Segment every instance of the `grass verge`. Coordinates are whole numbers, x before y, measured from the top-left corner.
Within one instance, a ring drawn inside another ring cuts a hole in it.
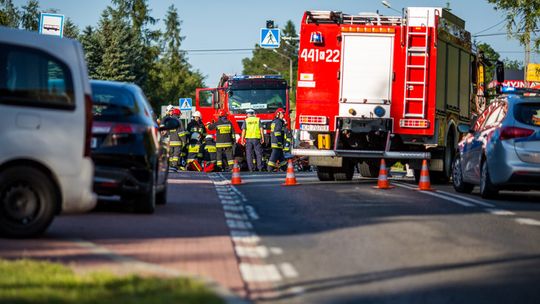
[[[198,303],[224,303],[224,301],[210,291],[201,283],[188,278],[179,278],[167,279],[151,277],[141,277],[133,275],[127,276],[118,276],[108,273],[94,273],[87,275],[77,275],[68,267],[61,264],[28,260],[18,260],[12,261],[0,260],[0,303],[76,303],[80,304],[93,303],[107,304],[128,303],[181,303],[185,304]]]

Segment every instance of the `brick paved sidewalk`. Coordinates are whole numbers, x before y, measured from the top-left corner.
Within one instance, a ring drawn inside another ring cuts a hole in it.
[[[43,238],[28,240],[12,240],[0,239],[0,258],[36,258],[68,263],[78,271],[91,271],[103,269],[120,273],[130,272],[159,274],[184,273],[210,278],[240,296],[245,296],[244,284],[241,277],[221,205],[212,183],[205,174],[191,173],[179,173],[169,175],[168,202],[166,206],[158,206],[155,215],[140,215],[132,213],[129,206],[113,201],[101,204],[97,211],[83,215],[62,216],[58,217]]]

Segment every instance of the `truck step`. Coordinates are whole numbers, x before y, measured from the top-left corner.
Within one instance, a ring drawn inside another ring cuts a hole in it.
[[[413,113],[405,113],[404,116],[406,118],[423,118],[424,116],[423,114]]]

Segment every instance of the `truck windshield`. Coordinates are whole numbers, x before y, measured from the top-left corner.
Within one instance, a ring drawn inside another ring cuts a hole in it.
[[[234,113],[243,113],[248,109],[253,109],[257,113],[269,113],[273,112],[277,109],[286,107],[286,89],[234,89],[229,92],[229,110]]]

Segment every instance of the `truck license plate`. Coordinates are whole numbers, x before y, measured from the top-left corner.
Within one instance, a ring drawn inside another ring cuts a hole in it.
[[[308,131],[312,131],[325,132],[329,131],[329,126],[327,125],[316,125],[306,124],[302,124],[300,127],[301,130]]]

